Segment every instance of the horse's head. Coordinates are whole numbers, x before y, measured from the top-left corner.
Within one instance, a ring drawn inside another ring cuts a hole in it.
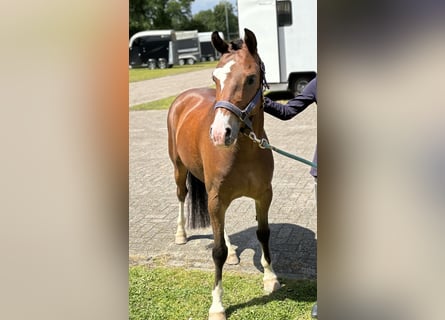
[[[217,31],[212,33],[212,41],[213,45],[222,55],[216,68],[213,73],[213,79],[216,84],[216,93],[215,116],[210,128],[210,136],[215,146],[230,146],[234,144],[242,126],[246,126],[252,129],[251,117],[258,112],[256,106],[260,104],[262,96],[262,82],[263,78],[261,66],[261,61],[257,53],[257,43],[255,35],[249,29],[244,29],[245,33],[244,41],[241,39],[228,43],[221,39]]]

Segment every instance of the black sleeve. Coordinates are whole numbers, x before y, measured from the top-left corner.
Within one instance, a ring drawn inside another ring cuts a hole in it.
[[[274,101],[266,97],[264,99],[264,111],[280,119],[284,120],[288,120],[292,118],[299,113],[303,111],[311,104],[316,101],[316,77],[306,86],[302,93],[298,95],[294,98],[290,100],[285,104],[281,104]]]

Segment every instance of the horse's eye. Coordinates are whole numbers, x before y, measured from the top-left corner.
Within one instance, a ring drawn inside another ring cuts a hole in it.
[[[251,75],[253,76],[248,76],[247,79],[246,83],[249,85],[250,85],[254,84],[255,80],[255,75]]]

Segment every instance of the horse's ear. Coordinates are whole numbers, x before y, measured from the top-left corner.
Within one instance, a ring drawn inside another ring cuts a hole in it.
[[[253,32],[246,28],[244,30],[245,35],[244,37],[244,41],[248,48],[249,52],[253,55],[257,54],[257,42],[256,37]]]
[[[220,37],[218,32],[216,31],[215,30],[212,34],[212,43],[215,49],[222,54],[227,53],[228,51],[229,45]]]

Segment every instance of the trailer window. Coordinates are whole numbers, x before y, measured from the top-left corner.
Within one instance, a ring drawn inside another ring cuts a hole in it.
[[[288,26],[292,25],[292,4],[290,0],[277,0],[277,16],[278,26]]]

